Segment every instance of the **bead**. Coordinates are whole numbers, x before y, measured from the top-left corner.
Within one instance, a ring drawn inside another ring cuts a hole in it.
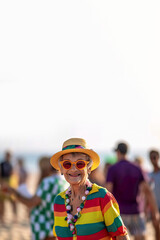
[[[86,198],[85,196],[82,196],[82,197],[83,202]]]
[[[68,224],[72,223],[72,222],[69,218],[67,221]]]
[[[70,230],[72,231],[74,229],[74,225],[70,224]]]
[[[67,222],[70,229],[70,232],[71,230],[73,236],[76,236],[75,223],[76,223],[78,219],[81,215],[80,213],[84,206],[84,202],[86,199],[86,197],[89,193],[92,188],[92,184],[88,181],[86,184],[86,187],[85,196],[82,196],[82,200],[83,202],[79,205],[81,206],[77,207],[77,213],[73,216],[72,217],[71,211],[72,207],[69,204],[70,202],[71,188],[68,188],[66,192],[65,197],[66,199],[65,200],[67,213],[67,217],[65,217],[65,219]]]
[[[84,205],[84,203],[81,203],[80,208],[83,209]]]
[[[79,206],[77,209],[77,212],[80,212],[81,210],[81,208]]]
[[[67,206],[66,207],[67,210],[71,210],[71,206],[69,205]]]
[[[86,189],[85,194],[88,195],[89,193],[88,189],[87,191]]]
[[[68,219],[72,219],[74,217],[70,214],[68,214],[67,217]]]

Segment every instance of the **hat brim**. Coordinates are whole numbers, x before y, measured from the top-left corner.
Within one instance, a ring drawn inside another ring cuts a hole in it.
[[[91,171],[92,171],[98,167],[100,163],[100,158],[98,154],[92,150],[90,149],[85,149],[77,148],[75,149],[68,149],[60,151],[56,153],[51,157],[50,162],[53,167],[58,170],[60,170],[60,167],[58,163],[59,158],[63,155],[66,154],[70,153],[75,152],[83,153],[89,155],[90,159],[91,158],[93,162],[91,169]]]

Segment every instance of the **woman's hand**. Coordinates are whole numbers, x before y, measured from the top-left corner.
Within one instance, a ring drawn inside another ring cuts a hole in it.
[[[4,182],[0,184],[0,190],[3,194],[8,195],[10,193],[9,186],[7,183]]]
[[[129,236],[127,235],[123,236],[118,236],[117,235],[116,240],[130,240]]]

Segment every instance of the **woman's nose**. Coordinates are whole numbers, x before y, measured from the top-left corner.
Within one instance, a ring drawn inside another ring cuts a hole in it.
[[[75,170],[76,168],[75,162],[74,164],[73,162],[71,169]]]

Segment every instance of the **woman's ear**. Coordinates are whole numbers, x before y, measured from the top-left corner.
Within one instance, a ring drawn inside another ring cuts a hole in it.
[[[91,166],[88,170],[88,175],[90,175],[91,171]]]
[[[63,170],[64,169],[60,168],[60,174],[63,175]]]

